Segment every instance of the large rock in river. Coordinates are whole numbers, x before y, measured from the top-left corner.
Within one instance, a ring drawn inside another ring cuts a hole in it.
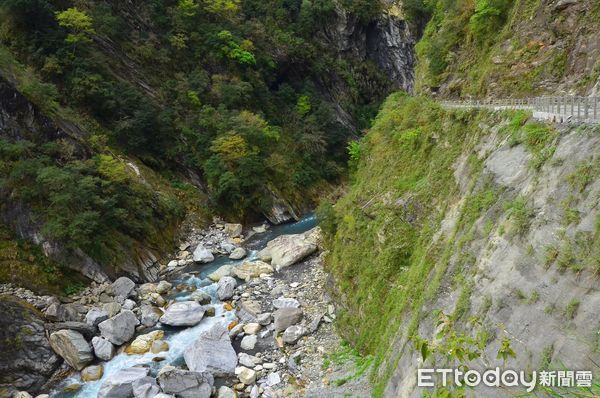
[[[135,333],[135,328],[138,323],[138,321],[134,313],[129,310],[123,310],[123,311],[111,318],[100,323],[98,326],[102,336],[109,341],[117,346],[125,343],[131,339]]]
[[[113,282],[112,286],[112,290],[115,297],[121,297],[126,298],[130,296],[133,291],[135,287],[135,283],[130,279],[126,277],[121,277]]]
[[[109,341],[99,336],[95,336],[92,340],[92,345],[94,349],[94,353],[96,357],[102,360],[107,361],[111,359],[115,354],[115,348],[113,344]]]
[[[32,393],[37,393],[62,362],[60,358],[52,349],[45,333],[43,315],[35,308],[26,302],[11,296],[0,295],[0,352],[0,390],[11,394],[19,390],[26,390]]]
[[[257,254],[259,258],[271,257],[271,264],[278,271],[283,268],[291,265],[303,259],[317,250],[317,245],[309,240],[304,234],[295,234],[293,235],[282,235],[268,242],[267,247],[262,250]]]
[[[102,384],[98,393],[97,398],[133,398],[133,384],[138,380],[145,378],[149,372],[149,368],[141,367],[132,367],[120,371],[112,375]]]
[[[133,342],[126,348],[125,352],[128,354],[144,354],[150,350],[154,341],[162,339],[164,336],[164,330],[156,330],[149,333],[137,336]]]
[[[237,248],[235,248],[231,253],[230,252],[229,259],[235,260],[239,260],[245,257],[246,257],[247,253],[245,249],[240,247]]]
[[[236,268],[232,265],[228,264],[222,266],[212,273],[208,275],[208,278],[215,282],[217,282],[221,279],[226,276],[232,276],[235,269]]]
[[[262,261],[246,261],[240,266],[233,269],[233,272],[235,276],[243,280],[248,281],[253,278],[258,278],[262,274],[273,274],[273,267],[270,265]]]
[[[169,306],[164,314],[160,319],[161,323],[172,326],[193,326],[199,323],[204,316],[205,310],[197,301],[184,301],[182,302],[175,302]]]
[[[231,299],[234,295],[234,291],[237,285],[237,281],[232,277],[228,276],[220,279],[218,283],[217,292],[217,297],[223,301]]]
[[[71,367],[77,370],[81,370],[89,363],[93,360],[92,347],[85,339],[82,334],[73,330],[68,330],[60,330],[51,334],[49,340],[51,345],[55,352],[61,356]]]
[[[201,263],[208,263],[213,261],[214,260],[214,256],[210,250],[206,248],[201,244],[199,244],[196,248],[193,253],[193,261]]]
[[[212,393],[212,387],[214,383],[214,378],[209,372],[201,372],[191,371],[173,368],[159,373],[158,382],[164,393],[173,395],[179,398],[210,398]]]
[[[160,392],[160,389],[155,378],[149,376],[139,379],[135,380],[132,384],[133,390],[133,394],[135,398],[156,398]]]
[[[227,234],[233,238],[239,237],[242,233],[243,232],[243,228],[242,224],[234,223],[227,223],[225,224],[224,225],[224,229]]]
[[[155,326],[158,322],[163,313],[160,309],[151,305],[147,304],[143,304],[140,308],[141,314],[141,324],[147,327],[151,327]]]
[[[237,362],[237,356],[230,340],[228,331],[222,324],[216,324],[210,329],[202,333],[188,350],[184,354],[184,359],[186,364],[190,370],[201,372],[209,372],[216,377],[223,377],[233,375]]]

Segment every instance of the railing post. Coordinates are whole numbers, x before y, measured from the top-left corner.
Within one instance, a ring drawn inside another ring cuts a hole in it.
[[[577,100],[577,117],[578,121],[581,121],[581,97],[578,97]]]
[[[585,97],[584,108],[584,117],[586,121],[588,120],[589,116],[588,105],[589,107],[589,97]]]
[[[574,96],[571,96],[571,110],[570,114],[574,119]]]
[[[543,112],[545,111],[545,97],[540,97],[540,111]]]
[[[594,97],[594,120],[597,120],[597,103],[598,97]]]

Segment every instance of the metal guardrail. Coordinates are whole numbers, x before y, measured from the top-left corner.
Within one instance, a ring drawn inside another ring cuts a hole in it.
[[[600,97],[564,96],[549,96],[547,97],[536,97],[520,99],[471,100],[459,101],[441,101],[442,105],[449,107],[460,108],[485,108],[497,110],[515,109],[532,110],[534,118],[553,121],[559,123],[588,123],[595,124],[600,123]]]

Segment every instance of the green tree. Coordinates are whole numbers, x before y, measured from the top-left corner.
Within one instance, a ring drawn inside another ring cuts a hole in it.
[[[224,16],[234,14],[239,11],[239,0],[203,0],[203,9],[207,12],[212,14],[216,14]]]
[[[311,110],[311,106],[310,97],[305,95],[303,95],[298,98],[296,108],[297,112],[302,116],[304,116],[310,112]]]
[[[181,14],[187,17],[191,17],[195,16],[199,7],[199,5],[193,0],[179,0],[177,7]]]
[[[476,42],[483,44],[487,43],[502,27],[506,21],[508,12],[512,4],[513,0],[477,0],[474,13],[469,20],[469,26]]]
[[[91,37],[95,32],[92,18],[85,13],[74,7],[60,12],[56,12],[56,18],[59,26],[63,27],[70,31],[66,39],[67,44],[87,43],[91,42]]]

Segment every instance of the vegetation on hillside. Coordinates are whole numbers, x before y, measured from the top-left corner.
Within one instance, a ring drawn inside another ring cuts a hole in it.
[[[520,97],[546,93],[569,78],[568,73],[571,68],[573,90],[584,92],[595,84],[600,72],[600,62],[593,66],[591,73],[580,66],[590,61],[576,50],[578,42],[586,42],[586,34],[597,31],[600,9],[595,1],[582,1],[580,7],[586,11],[569,11],[569,5],[560,9],[551,3],[534,0],[460,0],[454,1],[440,0],[424,1],[425,8],[432,16],[417,47],[418,64],[417,69],[416,89],[422,93],[439,92],[444,96],[461,97]]]
[[[379,0],[310,1],[204,0],[158,0],[130,3],[103,1],[4,0],[0,2],[0,74],[40,109],[45,116],[81,126],[87,133],[77,138],[81,150],[74,151],[71,144],[23,131],[24,141],[5,136],[0,137],[0,194],[26,205],[45,237],[65,243],[69,248],[80,249],[100,262],[116,262],[114,246],[129,240],[150,241],[190,210],[206,215],[208,207],[232,220],[250,218],[269,208],[274,194],[299,207],[309,205],[328,184],[335,183],[345,172],[347,139],[367,125],[391,84],[373,63],[338,55],[321,33],[340,5],[366,25],[379,16],[383,6]],[[331,101],[339,102],[353,117],[355,127],[337,121]],[[127,163],[131,158],[142,171],[141,177]],[[199,193],[206,189],[208,200]]]
[[[321,205],[318,213],[330,251],[326,261],[327,268],[335,275],[342,301],[347,306],[338,317],[340,328],[360,351],[374,355],[376,367],[383,362],[405,311],[412,311],[417,317],[422,302],[435,291],[430,275],[436,264],[448,259],[451,252],[441,244],[431,243],[445,209],[458,191],[453,174],[453,164],[466,146],[473,145],[482,133],[477,124],[470,121],[477,117],[477,112],[448,113],[432,101],[422,98],[413,98],[400,93],[389,96],[368,135],[361,142],[361,155],[350,191],[332,209],[328,204]],[[380,390],[386,381],[378,380]],[[481,205],[474,205],[475,212]]]
[[[335,181],[341,174],[345,161],[344,142],[353,131],[336,122],[324,94],[335,79],[340,79],[347,97],[338,98],[355,117],[358,128],[364,127],[386,87],[386,78],[372,65],[338,57],[318,36],[320,30],[334,14],[334,1],[284,1],[272,3],[251,0],[201,1],[189,0],[144,2],[129,10],[127,5],[105,1],[56,2],[43,0],[6,0],[0,4],[0,17],[3,21],[0,42],[23,64],[31,67],[44,83],[29,90],[32,98],[52,97],[60,105],[94,120],[101,128],[109,145],[139,159],[161,173],[186,174],[186,170],[193,170],[206,177],[214,206],[233,217],[242,218],[268,207],[271,190],[294,202],[294,193],[310,191],[324,181]],[[342,5],[366,24],[381,12],[379,0],[346,0]]]
[[[520,239],[528,233],[534,216],[530,196],[523,196],[494,182],[491,176],[483,173],[483,160],[478,157],[476,147],[480,148],[485,136],[492,133],[501,136],[508,147],[521,144],[528,153],[530,170],[536,174],[553,157],[559,133],[550,126],[530,120],[530,115],[523,112],[496,114],[481,110],[446,110],[430,99],[398,93],[388,97],[366,138],[350,147],[353,163],[352,184],[346,194],[334,206],[324,203],[319,207],[318,214],[328,250],[325,267],[334,275],[339,302],[343,305],[338,314],[338,329],[362,354],[375,356],[374,378],[376,396],[382,396],[389,375],[396,369],[398,357],[404,351],[403,347],[390,348],[395,341],[408,341],[407,349],[431,349],[434,345],[443,358],[446,347],[454,347],[452,360],[463,364],[467,357],[478,357],[494,335],[495,325],[491,325],[471,307],[477,250],[469,246],[476,240],[487,242],[494,234],[510,240]],[[559,272],[586,272],[597,275],[598,244],[597,230],[593,232],[562,233],[560,245],[547,253],[536,252],[530,244],[530,255],[541,268],[555,265]],[[442,289],[452,291],[456,298],[453,307],[439,314],[445,324],[453,325],[443,341],[427,342],[419,335],[423,322],[435,329],[436,313],[426,308],[440,296]],[[574,199],[564,205],[564,226],[580,222]],[[587,162],[579,166],[582,187],[590,185],[589,175],[597,165]],[[522,293],[523,302],[535,303],[539,298],[533,292],[529,298]],[[451,215],[455,225],[442,225],[442,220]],[[510,354],[508,340],[503,355]]]

